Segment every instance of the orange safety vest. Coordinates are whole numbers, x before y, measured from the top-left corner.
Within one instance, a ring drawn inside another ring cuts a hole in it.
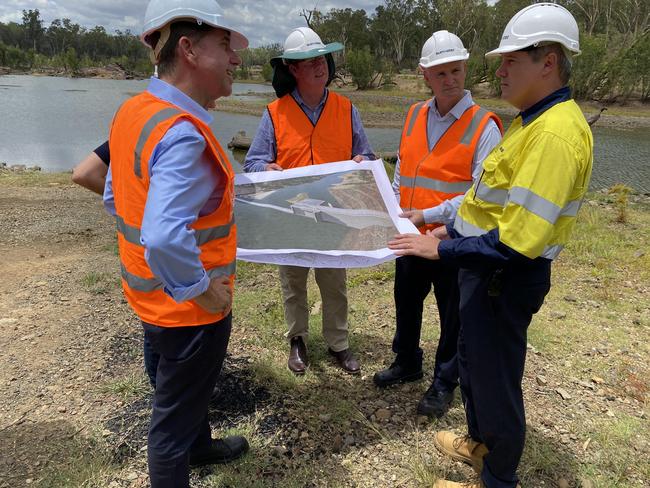
[[[234,174],[227,157],[208,126],[199,119],[176,106],[159,99],[146,91],[124,102],[113,120],[109,142],[111,158],[112,184],[115,204],[123,289],[128,302],[140,319],[148,323],[165,327],[193,326],[214,323],[224,318],[224,313],[210,314],[192,300],[178,303],[163,291],[163,282],[152,273],[145,259],[145,250],[140,241],[140,231],[150,182],[149,163],[153,150],[173,124],[180,119],[187,119],[193,123],[206,140],[206,147],[215,163],[214,170],[227,178],[221,205],[212,213],[200,217],[191,225],[200,251],[200,259],[209,277],[228,276],[233,288],[235,275],[236,231],[233,215],[234,199]]]
[[[275,163],[286,169],[314,164],[319,164],[352,159],[352,105],[349,99],[328,90],[327,98],[320,116],[316,124],[312,123],[291,94],[287,94],[267,106],[274,128],[277,152]]]
[[[429,150],[427,124],[429,108],[429,100],[412,105],[409,110],[402,133],[399,151],[400,163],[400,205],[404,210],[425,209],[437,206],[444,201],[463,194],[472,186],[472,163],[477,145],[484,128],[490,119],[494,120],[498,127],[503,132],[501,121],[497,115],[478,106],[474,105],[467,109],[460,118],[453,123],[431,150]],[[422,233],[439,226],[441,224],[428,224],[419,228]]]

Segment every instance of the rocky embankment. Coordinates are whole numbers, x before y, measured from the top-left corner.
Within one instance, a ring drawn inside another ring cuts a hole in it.
[[[142,74],[133,72],[125,68],[116,62],[102,67],[93,67],[81,68],[75,72],[71,72],[63,68],[47,67],[36,68],[29,70],[17,70],[4,66],[0,66],[0,76],[5,75],[20,75],[72,77],[83,78],[91,78],[114,79],[118,80],[127,79],[135,79],[144,78]]]

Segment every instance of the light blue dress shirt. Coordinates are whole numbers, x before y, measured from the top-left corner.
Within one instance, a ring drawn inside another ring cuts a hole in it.
[[[193,230],[189,227],[198,217],[214,212],[221,202],[225,186],[225,176],[214,171],[215,164],[206,150],[207,143],[197,128],[189,120],[178,120],[167,132],[153,150],[149,164],[150,184],[141,229],[141,242],[145,249],[145,258],[154,275],[163,282],[165,292],[177,302],[187,301],[205,292],[210,281],[199,258],[200,251],[196,243]],[[204,108],[180,90],[160,79],[152,78],[147,89],[152,95],[173,104],[209,125],[214,119]],[[104,195],[104,206],[112,216],[116,213],[113,199],[111,166],[108,171]]]
[[[474,104],[470,91],[465,90],[462,98],[447,114],[441,116],[435,103],[435,97],[430,100],[427,123],[427,131],[429,148],[430,152],[440,139],[453,123],[461,117],[464,112]],[[483,161],[500,141],[502,136],[498,126],[493,120],[489,120],[484,129],[479,139],[472,163],[472,177],[475,181],[480,175]],[[464,195],[459,195],[451,199],[444,201],[440,205],[424,210],[424,219],[426,224],[438,223],[447,224],[453,222]],[[392,186],[399,204],[400,198],[400,160],[398,154]]]
[[[259,127],[246,156],[244,163],[244,172],[250,172],[265,171],[267,164],[275,162],[277,155],[277,149],[274,128],[268,109],[262,115]],[[374,159],[374,155],[364,130],[360,116],[356,107],[352,106],[352,150],[353,156],[362,155],[368,159]],[[292,95],[313,124],[317,122],[325,104],[328,92],[327,88],[322,99],[316,108],[312,109],[303,101],[297,89],[293,89]]]

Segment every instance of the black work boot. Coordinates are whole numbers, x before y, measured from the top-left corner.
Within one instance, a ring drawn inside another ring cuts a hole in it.
[[[222,464],[230,462],[240,457],[248,451],[249,445],[246,439],[241,436],[230,436],[222,439],[213,439],[210,447],[197,452],[190,452],[190,458],[189,463],[191,467],[195,467],[213,464]]]
[[[376,373],[373,378],[374,383],[376,386],[381,388],[400,383],[411,382],[422,379],[423,373],[421,367],[413,368],[406,367],[397,363],[393,363],[390,367]]]
[[[454,392],[452,391],[442,390],[438,389],[432,384],[421,399],[417,407],[417,415],[427,415],[425,416],[439,418],[443,416],[449,409],[454,397]]]

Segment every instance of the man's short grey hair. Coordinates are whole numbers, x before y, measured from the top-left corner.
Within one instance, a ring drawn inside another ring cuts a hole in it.
[[[526,50],[529,54],[533,62],[538,62],[546,55],[550,53],[555,53],[557,57],[559,74],[560,79],[563,85],[567,85],[571,75],[572,61],[571,57],[566,52],[561,44],[557,43],[553,43],[549,44],[543,45]]]

